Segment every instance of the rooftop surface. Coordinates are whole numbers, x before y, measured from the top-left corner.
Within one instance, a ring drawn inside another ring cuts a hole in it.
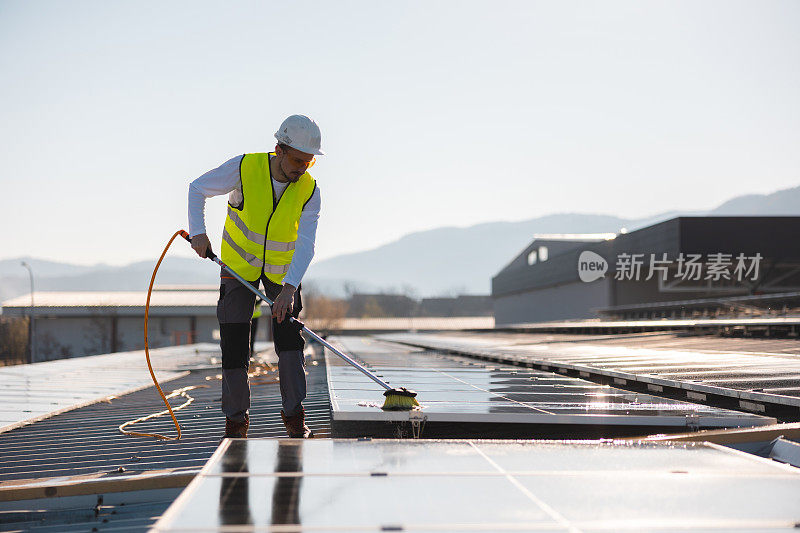
[[[130,394],[121,394],[11,430],[0,433],[0,530],[41,528],[46,531],[88,531],[95,527],[105,530],[146,531],[167,507],[178,493],[202,467],[220,443],[224,430],[224,417],[220,410],[219,349],[209,344],[199,357],[188,357],[191,368],[172,381],[161,383],[165,392],[189,388],[188,392],[171,400],[173,408],[192,400],[185,408],[175,411],[183,433],[180,441],[165,441],[124,435],[117,429],[121,424],[164,410],[163,402],[152,386]],[[286,436],[279,414],[281,406],[274,353],[268,350],[260,353],[261,364],[254,367],[251,380],[252,402],[250,435],[257,437]],[[323,438],[330,435],[329,408],[323,359],[311,356],[307,360],[308,397],[305,403],[310,427]],[[171,418],[167,415],[129,426],[129,430],[159,433],[172,437],[176,434]],[[134,359],[124,373],[150,379],[143,357],[138,362]],[[62,361],[82,368],[87,364],[79,358]],[[104,505],[98,514],[93,512],[99,495],[104,498]],[[97,356],[82,359],[107,362],[114,357]],[[155,361],[155,366],[168,363],[164,358]],[[95,382],[91,376],[84,376],[83,381]],[[17,369],[39,365],[21,365]]]
[[[180,441],[165,441],[124,435],[117,429],[121,424],[163,410],[165,405],[154,388],[142,356],[137,364],[125,357],[130,364],[123,373],[147,379],[148,386],[128,395],[115,388],[112,395],[100,395],[89,405],[74,404],[70,410],[12,430],[0,431],[0,483],[22,478],[58,477],[106,473],[121,467],[132,473],[171,468],[200,468],[219,443],[224,429],[224,417],[220,410],[220,390],[219,349],[210,345],[197,345],[205,349],[190,357],[168,360],[170,356],[188,352],[187,347],[164,349],[154,361],[154,365],[171,363],[174,368],[191,367],[169,382],[159,379],[165,394],[178,390],[187,390],[186,395],[173,397],[170,402],[173,409],[192,400],[187,406],[175,412],[184,433]],[[280,395],[274,352],[266,351],[259,355],[262,366],[253,367],[251,382],[253,401],[251,432],[254,436],[280,436],[284,431],[279,415]],[[313,414],[309,418],[323,436],[329,432],[327,391],[323,359],[316,357],[307,360],[309,398],[306,403]],[[96,387],[101,386],[107,374],[115,374],[121,367],[108,362],[114,357],[94,356],[57,362],[81,368],[95,368],[101,379],[79,373],[79,379]],[[172,419],[167,415],[128,426],[128,430],[160,433],[171,437],[176,435]],[[24,369],[51,363],[8,367]],[[112,356],[125,356],[129,354],[107,354]]]
[[[118,425],[164,409],[152,386],[127,394],[116,393],[126,385],[110,382],[95,397],[107,399],[51,416],[0,434],[0,529],[59,531],[115,530],[144,532],[156,522],[186,484],[196,479],[158,523],[162,531],[356,531],[360,530],[471,531],[534,530],[538,531],[703,530],[781,531],[800,523],[796,503],[800,490],[798,469],[713,445],[597,441],[473,440],[433,440],[433,423],[420,429],[421,440],[330,439],[338,423],[330,398],[354,412],[365,411],[386,415],[372,404],[383,402],[380,387],[318,350],[307,359],[309,396],[305,403],[310,425],[318,437],[309,441],[285,440],[279,415],[280,397],[272,352],[263,352],[252,378],[251,440],[227,442],[207,464],[222,436],[223,417],[219,409],[219,350],[214,344],[163,351],[153,358],[159,372],[178,374],[164,385],[165,392],[184,389],[187,395],[173,398],[184,433],[181,441],[159,441],[121,435]],[[392,384],[418,388],[422,416],[435,413],[434,403],[461,407],[440,412],[490,416],[490,426],[499,426],[516,410],[554,412],[563,408],[585,417],[640,416],[639,410],[654,407],[656,418],[677,407],[686,431],[686,413],[758,424],[771,415],[736,407],[723,410],[697,397],[665,397],[669,391],[634,391],[639,379],[662,380],[694,386],[713,386],[701,382],[704,363],[739,365],[732,370],[751,371],[759,365],[776,375],[791,374],[800,357],[800,343],[793,339],[738,339],[658,333],[627,335],[585,335],[445,332],[390,335],[396,342],[357,336],[330,338]],[[92,387],[114,375],[150,379],[141,352],[52,362],[85,371],[74,378]],[[175,435],[169,416],[138,423],[129,429]],[[39,389],[44,395],[70,400],[63,383]],[[736,381],[716,389],[793,399],[797,396],[732,388]],[[676,380],[667,367],[684,365],[695,376]],[[413,435],[401,422],[380,421],[398,434]],[[611,379],[634,376],[624,384],[594,383],[596,375]],[[474,431],[466,419],[445,428]],[[613,424],[601,423],[598,437],[613,430]],[[29,372],[40,364],[11,367]],[[411,343],[437,345],[433,348],[409,347]],[[648,373],[633,372],[644,364]]]
[[[49,310],[77,310],[87,308],[131,308],[141,313],[147,301],[147,291],[36,291],[34,295],[34,305],[38,313],[45,313]],[[174,290],[162,289],[153,291],[150,300],[150,306],[155,308],[166,307],[216,308],[219,292],[218,288],[213,290],[192,290],[178,289]],[[30,312],[31,300],[30,293],[2,302],[3,314],[27,316]]]
[[[66,411],[107,399],[124,395],[139,389],[152,386],[152,380],[147,370],[144,351],[143,350],[57,360],[31,364],[0,367],[0,433]],[[219,348],[212,344],[198,344],[190,346],[169,347],[150,350],[151,358],[159,382],[168,382],[184,375],[189,369],[207,366],[211,363],[211,357],[219,353]]]
[[[341,440],[227,440],[154,528],[158,532],[197,531],[532,531],[563,532],[598,531],[793,531],[800,518],[800,473],[794,468],[710,444],[634,443],[450,440]]]

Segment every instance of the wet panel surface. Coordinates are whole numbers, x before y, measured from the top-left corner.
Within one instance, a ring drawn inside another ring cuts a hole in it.
[[[609,335],[605,336],[583,335],[563,335],[487,333],[435,334],[402,333],[379,336],[385,339],[433,349],[474,356],[539,365],[551,364],[555,368],[585,369],[589,372],[635,380],[657,378],[683,386],[710,385],[727,389],[726,396],[737,398],[742,393],[764,393],[773,395],[759,398],[763,401],[783,405],[800,406],[800,340],[784,340],[731,339],[714,336],[690,337],[671,334]]]
[[[335,337],[334,341],[391,386],[405,386],[417,391],[422,415],[427,422],[541,424],[677,427],[728,427],[749,426],[770,423],[775,419],[638,393],[632,393],[578,379],[542,371],[520,369],[507,365],[475,362],[463,357],[448,355],[363,337]],[[386,412],[379,409],[383,402],[382,390],[374,382],[333,355],[328,353],[328,377],[334,421],[409,421],[409,412]]]
[[[789,531],[800,518],[800,475],[796,469],[723,448],[702,444],[625,443],[450,440],[352,440],[335,439],[289,440],[249,440],[229,440],[156,525],[156,531],[216,531],[239,527],[262,531],[281,525],[282,531],[426,530],[473,531],[525,530],[572,531],[680,529]]]
[[[192,498],[196,503],[173,516],[177,530],[207,531],[210,523],[225,525],[251,524],[260,527],[282,524],[302,524],[310,528],[337,526],[346,531],[352,528],[369,528],[374,531],[389,527],[409,524],[409,517],[413,517],[413,523],[442,527],[455,523],[470,524],[483,522],[488,510],[504,523],[556,525],[543,510],[531,505],[523,493],[508,490],[508,481],[501,477],[427,477],[423,480],[411,477],[342,476],[338,477],[295,477],[209,478],[193,492]],[[467,490],[465,484],[480,485],[481,490]]]

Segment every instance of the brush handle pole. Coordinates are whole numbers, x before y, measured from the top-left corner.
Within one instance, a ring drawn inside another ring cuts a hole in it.
[[[302,330],[368,377],[380,385],[387,390],[391,390],[390,386],[354,360],[337,349],[301,322],[290,315],[289,320],[294,323],[300,325]],[[208,252],[206,257],[214,262],[227,271],[243,285],[248,288],[270,306],[273,306],[273,301],[257,288],[234,271],[223,262],[214,253]],[[182,231],[180,235],[190,243],[192,242],[187,232]]]
[[[378,378],[374,374],[334,347],[317,334],[304,325],[303,326],[303,330],[312,337],[334,353],[357,369],[387,390],[392,389],[388,384]]]

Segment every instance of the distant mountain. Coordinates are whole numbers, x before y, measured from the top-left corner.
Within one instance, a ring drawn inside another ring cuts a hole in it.
[[[569,213],[549,215],[519,222],[500,222],[484,223],[465,228],[445,227],[409,234],[393,242],[367,251],[342,255],[314,263],[306,276],[306,285],[330,294],[339,295],[349,290],[403,292],[421,296],[489,293],[491,278],[531,241],[535,233],[616,233],[623,227],[630,231],[677,216],[702,215],[800,215],[800,186],[764,195],[747,195],[734,198],[707,212],[671,211],[640,219],[626,219],[612,216]],[[37,290],[146,290],[155,260],[138,262],[122,267],[104,265],[82,266],[28,258],[17,258],[0,261],[0,301],[29,292],[29,279],[20,261],[28,261],[34,270]],[[190,258],[168,258],[161,264],[157,284],[217,284],[219,272],[207,263]]]
[[[30,257],[22,257],[8,260],[0,260],[0,277],[9,276],[15,277],[20,275],[27,276],[25,269],[21,266],[21,262],[27,262],[33,270],[36,276],[52,276],[73,275],[81,273],[89,272],[96,269],[109,268],[105,265],[87,266],[70,264],[32,258]]]
[[[781,190],[771,194],[763,195],[756,194],[737,197],[726,202],[707,214],[730,216],[737,215],[788,215],[792,216],[800,214],[800,187]]]

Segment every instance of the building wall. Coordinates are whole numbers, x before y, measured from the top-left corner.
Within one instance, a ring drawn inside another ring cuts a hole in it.
[[[487,295],[461,295],[454,297],[423,298],[420,302],[415,316],[438,317],[458,317],[491,316],[493,311],[493,304],[491,296]]]
[[[497,297],[494,303],[496,325],[548,321],[565,319],[588,318],[596,317],[595,309],[609,305],[609,281],[604,279],[589,283],[580,282]]]
[[[607,259],[612,269],[614,264],[612,259],[614,241],[580,243],[576,246],[571,246],[557,253],[556,248],[548,243],[548,247],[553,248],[553,254],[545,261],[539,261],[532,265],[517,260],[492,278],[492,296],[496,298],[516,294],[522,291],[534,291],[546,288],[559,287],[580,282],[578,271],[578,263],[580,255],[583,251],[592,251]]]
[[[654,278],[650,280],[622,280],[614,282],[614,293],[613,300],[610,305],[620,305],[641,304],[682,300],[708,297],[719,296],[719,293],[713,293],[705,291],[677,291],[673,292],[667,291],[663,292],[659,290],[658,280]],[[747,292],[743,291],[738,294],[744,294]],[[731,293],[731,295],[738,293]]]
[[[36,362],[57,359],[105,353],[104,348],[108,344],[103,337],[102,322],[98,322],[88,318],[70,317],[46,318],[37,317],[35,324]]]
[[[156,317],[149,318],[148,335],[148,343],[150,347],[155,348],[180,344],[186,344],[190,342],[189,335],[192,325],[190,317]],[[118,317],[116,351],[123,351],[143,349],[144,345],[144,328],[143,317]],[[202,342],[197,338],[194,342]],[[198,330],[198,337],[201,332]]]
[[[144,330],[143,317],[116,317],[105,315],[98,315],[89,317],[37,317],[36,322],[36,349],[37,361],[41,361],[106,353],[144,349]],[[150,316],[148,332],[148,340],[150,348],[155,348],[191,342],[187,333],[192,330],[192,317],[168,317]],[[192,342],[219,342],[218,334],[219,326],[216,317],[201,316],[194,318],[196,335]],[[116,342],[112,341],[113,322],[116,318]],[[259,338],[265,335],[262,329]]]

